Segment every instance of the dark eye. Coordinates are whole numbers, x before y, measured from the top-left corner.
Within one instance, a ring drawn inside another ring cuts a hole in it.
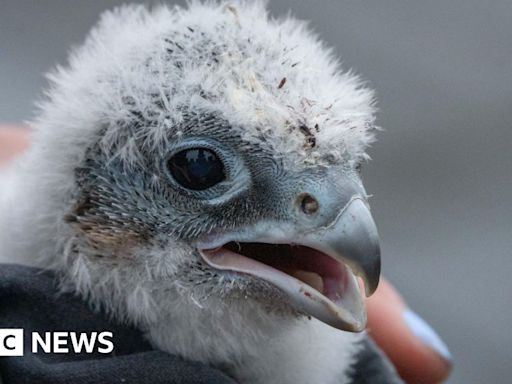
[[[219,158],[216,153],[206,148],[190,148],[179,152],[172,156],[168,162],[168,167],[171,174],[176,181],[185,188],[193,190],[205,190],[221,182],[226,179],[224,164]]]

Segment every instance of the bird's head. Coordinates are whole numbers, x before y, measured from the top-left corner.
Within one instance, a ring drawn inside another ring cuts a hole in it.
[[[104,302],[125,301],[134,312],[142,303],[158,303],[157,297],[170,296],[208,308],[210,302],[237,303],[287,315],[309,315],[340,329],[355,331],[364,329],[366,317],[357,277],[363,280],[367,296],[376,290],[381,269],[378,237],[358,170],[374,131],[372,95],[353,74],[341,72],[333,56],[304,25],[293,19],[273,20],[259,4],[241,2],[234,5],[193,3],[188,10],[161,8],[150,11],[140,7],[128,7],[106,14],[83,46],[72,54],[69,67],[53,75],[55,84],[38,123],[39,152],[44,152],[45,163],[52,164],[53,196],[62,213],[57,232],[65,234],[62,245],[67,273],[82,292],[102,292]]]

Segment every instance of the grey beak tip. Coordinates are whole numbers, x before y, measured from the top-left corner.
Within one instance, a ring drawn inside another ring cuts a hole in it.
[[[363,198],[354,197],[346,206],[341,213],[336,222],[330,229],[329,233],[325,240],[334,256],[339,255],[340,258],[348,263],[359,276],[364,279],[365,287],[365,292],[368,297],[374,293],[378,286],[381,269],[381,253],[379,237],[376,226],[368,207]],[[339,235],[343,232],[343,236]]]
[[[376,256],[377,260],[372,266],[371,273],[368,273],[366,277],[365,288],[366,296],[368,297],[372,295],[377,290],[379,283],[380,279],[381,265],[380,254],[380,250]]]

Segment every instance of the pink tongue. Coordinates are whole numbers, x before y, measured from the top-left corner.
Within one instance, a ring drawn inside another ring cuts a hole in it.
[[[337,261],[323,253],[315,249],[303,246],[264,246],[252,244],[249,246],[242,246],[242,250],[234,249],[235,252],[289,274],[299,270],[307,272],[312,272],[317,274],[323,278],[328,277],[339,279],[344,275],[343,269]]]
[[[264,264],[292,276],[314,288],[333,301],[339,300],[347,286],[348,278],[345,267],[332,258],[317,250],[312,248],[301,246],[292,246],[288,248],[272,246],[265,248],[256,248],[244,247],[245,251],[249,253],[250,257],[244,257],[235,251],[228,255],[220,249],[208,252],[223,259],[216,259],[223,264],[242,269],[249,268],[259,269]],[[251,263],[252,259],[258,262],[255,264]]]
[[[258,244],[242,245],[243,251],[230,247],[227,249],[233,249],[235,254],[241,253],[249,258],[271,267],[306,282],[312,279],[315,280],[321,279],[323,288],[318,290],[330,298],[334,298],[340,295],[347,284],[347,274],[346,268],[334,259],[315,249],[303,246],[275,246]],[[241,261],[233,257],[230,262],[236,267]],[[311,275],[317,275],[316,278]],[[303,277],[307,277],[306,281]]]
[[[295,256],[295,268],[298,269],[310,272],[314,272],[323,277],[335,278],[339,278],[343,276],[343,272],[342,269],[337,261],[321,252],[310,248],[301,247]]]

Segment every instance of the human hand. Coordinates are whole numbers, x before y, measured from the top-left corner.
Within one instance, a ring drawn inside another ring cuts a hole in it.
[[[368,332],[392,362],[400,375],[407,383],[422,384],[440,383],[447,377],[451,369],[451,356],[447,347],[431,327],[407,307],[400,295],[387,280],[381,278],[378,289],[366,302],[368,317]]]
[[[448,376],[451,366],[451,357],[447,348],[441,340],[427,324],[408,309],[405,303],[390,283],[382,279],[378,289],[373,296],[366,301],[368,314],[368,330],[369,334],[386,354],[395,366],[401,377],[408,383],[419,384],[423,383],[427,384],[439,383]],[[15,127],[0,127],[0,167],[7,164],[15,155],[20,153],[28,147],[28,131]]]

